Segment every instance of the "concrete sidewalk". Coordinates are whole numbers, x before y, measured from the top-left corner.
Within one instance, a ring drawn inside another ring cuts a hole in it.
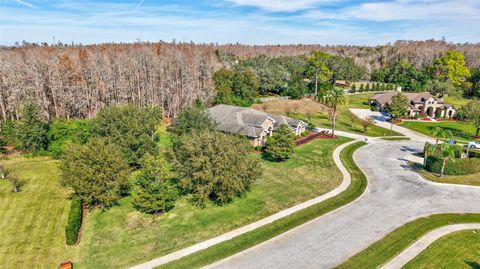
[[[381,269],[400,269],[424,250],[435,241],[446,235],[459,231],[466,230],[480,229],[480,223],[475,223],[471,224],[460,224],[445,226],[432,231],[427,234],[414,243],[409,247],[402,252],[392,260],[383,266],[382,265]]]
[[[263,226],[313,205],[335,196],[346,190],[351,182],[351,176],[343,165],[340,158],[340,152],[346,147],[358,141],[355,140],[341,145],[334,150],[333,157],[335,163],[341,172],[343,177],[342,183],[336,188],[327,193],[297,205],[281,211],[268,217],[213,238],[196,244],[191,246],[157,258],[148,262],[131,267],[131,269],[142,269],[153,268],[181,258],[191,254],[215,245],[222,242],[227,241],[240,235],[246,233]]]

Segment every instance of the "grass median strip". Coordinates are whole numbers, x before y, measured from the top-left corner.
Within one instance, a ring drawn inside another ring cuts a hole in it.
[[[473,223],[480,222],[480,214],[439,214],[421,218],[408,223],[397,229],[378,241],[374,243],[345,262],[336,268],[338,269],[345,268],[376,268],[384,264],[399,254],[413,243],[429,232],[440,227],[453,224],[468,223]]]
[[[254,246],[309,221],[351,202],[360,196],[364,191],[367,185],[367,181],[365,176],[356,165],[353,160],[353,153],[366,143],[358,142],[347,147],[339,154],[342,162],[351,175],[352,179],[351,183],[347,189],[342,193],[323,202],[309,207],[272,223],[206,249],[192,254],[183,258],[156,268],[198,268],[215,262]]]
[[[444,268],[467,268],[471,269],[480,268],[480,243],[480,230],[466,230],[447,235],[436,241],[403,267],[405,269]]]

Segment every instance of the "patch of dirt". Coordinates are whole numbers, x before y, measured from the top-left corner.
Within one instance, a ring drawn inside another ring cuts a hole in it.
[[[277,112],[282,112],[286,113],[288,112],[297,113],[301,113],[305,114],[310,113],[314,114],[317,113],[324,113],[329,111],[330,109],[326,106],[317,102],[316,102],[309,98],[304,98],[299,100],[283,100],[273,101],[257,104],[252,105],[252,108],[262,111],[274,113]]]

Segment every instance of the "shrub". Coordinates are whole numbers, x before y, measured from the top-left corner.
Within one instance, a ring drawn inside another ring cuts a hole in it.
[[[216,131],[216,126],[214,121],[211,117],[209,112],[208,112],[203,104],[197,104],[190,107],[187,107],[181,110],[178,116],[175,121],[175,125],[170,128],[172,132],[178,135],[187,134],[194,130],[198,132],[206,130],[207,131]]]
[[[109,142],[118,146],[118,147],[130,165],[138,165],[139,159],[146,154],[156,154],[156,145],[153,139],[154,138],[155,128],[158,122],[159,114],[150,108],[138,108],[132,105],[125,105],[123,106],[115,106],[104,108],[98,113],[97,117],[93,120],[92,135],[105,138]]]
[[[305,131],[301,133],[301,137],[304,137],[309,135],[310,133],[310,131],[306,130],[308,131]]]
[[[147,154],[141,161],[142,168],[136,176],[132,193],[134,206],[139,210],[146,213],[157,213],[169,211],[174,207],[175,202],[178,197],[178,191],[173,181],[169,165],[163,158],[159,156],[155,157]]]
[[[48,126],[41,112],[39,106],[32,102],[29,102],[24,105],[21,112],[21,117],[19,121],[15,126],[15,137],[18,142],[18,146],[23,150],[27,152],[35,152],[40,151],[46,149],[48,142],[48,135],[47,137]]]
[[[261,146],[257,146],[256,145],[255,150],[260,151],[264,148]]]
[[[10,172],[8,169],[1,165],[0,166],[0,179],[8,179]]]
[[[476,158],[465,158],[463,159],[447,160],[445,168],[445,175],[467,175],[471,174],[480,173],[480,159]],[[439,173],[441,172],[442,162],[442,158],[435,156],[428,156],[425,168],[430,172]]]
[[[248,151],[251,147],[244,138],[239,137],[217,132],[209,132],[207,131],[199,132],[194,131],[189,134],[180,136],[174,151],[175,165],[175,171],[179,179],[180,186],[184,192],[192,194],[192,202],[198,206],[204,206],[209,199],[219,204],[229,203],[234,197],[242,194],[249,190],[251,185],[260,175],[262,170],[258,161],[250,157]]]
[[[48,148],[49,151],[55,159],[60,158],[67,146],[71,143],[82,144],[86,143],[90,136],[91,132],[92,124],[91,120],[85,119],[65,120],[67,119],[55,119],[50,125],[48,133],[48,137],[50,142]]]
[[[71,202],[70,209],[68,216],[67,224],[65,228],[65,232],[66,240],[67,245],[74,245],[77,241],[78,234],[80,230],[82,222],[82,203],[80,198],[78,195],[74,195]]]
[[[18,147],[18,140],[16,136],[16,123],[13,121],[9,120],[7,121],[1,125],[0,132],[0,136],[5,143],[12,146],[17,147]]]
[[[294,143],[295,136],[291,130],[286,124],[282,124],[277,131],[273,133],[272,137],[268,138],[266,147],[265,152],[265,156],[269,159],[273,161],[284,161],[290,158],[294,151],[295,144]]]
[[[350,93],[355,93],[356,91],[356,86],[354,82],[351,87]]]
[[[17,177],[18,176],[9,175],[8,178],[12,185],[12,192],[20,192],[25,184],[25,182]]]
[[[62,157],[60,165],[61,177],[61,185],[70,186],[86,205],[98,205],[102,207],[108,207],[114,205],[128,187],[128,177],[130,173],[130,169],[122,154],[116,146],[104,139],[97,138],[89,140],[85,145],[79,145],[73,144],[68,147]]]

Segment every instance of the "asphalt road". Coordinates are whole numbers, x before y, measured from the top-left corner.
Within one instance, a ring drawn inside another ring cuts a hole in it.
[[[442,184],[436,184],[425,181],[416,173],[410,170],[406,165],[404,159],[411,158],[413,153],[421,151],[425,142],[413,141],[389,141],[375,140],[368,145],[359,149],[354,156],[355,161],[368,177],[369,184],[364,195],[354,202],[342,208],[276,237],[259,245],[211,265],[206,268],[277,268],[330,268],[336,266],[350,257],[405,223],[423,216],[438,213],[480,213],[480,188]]]

